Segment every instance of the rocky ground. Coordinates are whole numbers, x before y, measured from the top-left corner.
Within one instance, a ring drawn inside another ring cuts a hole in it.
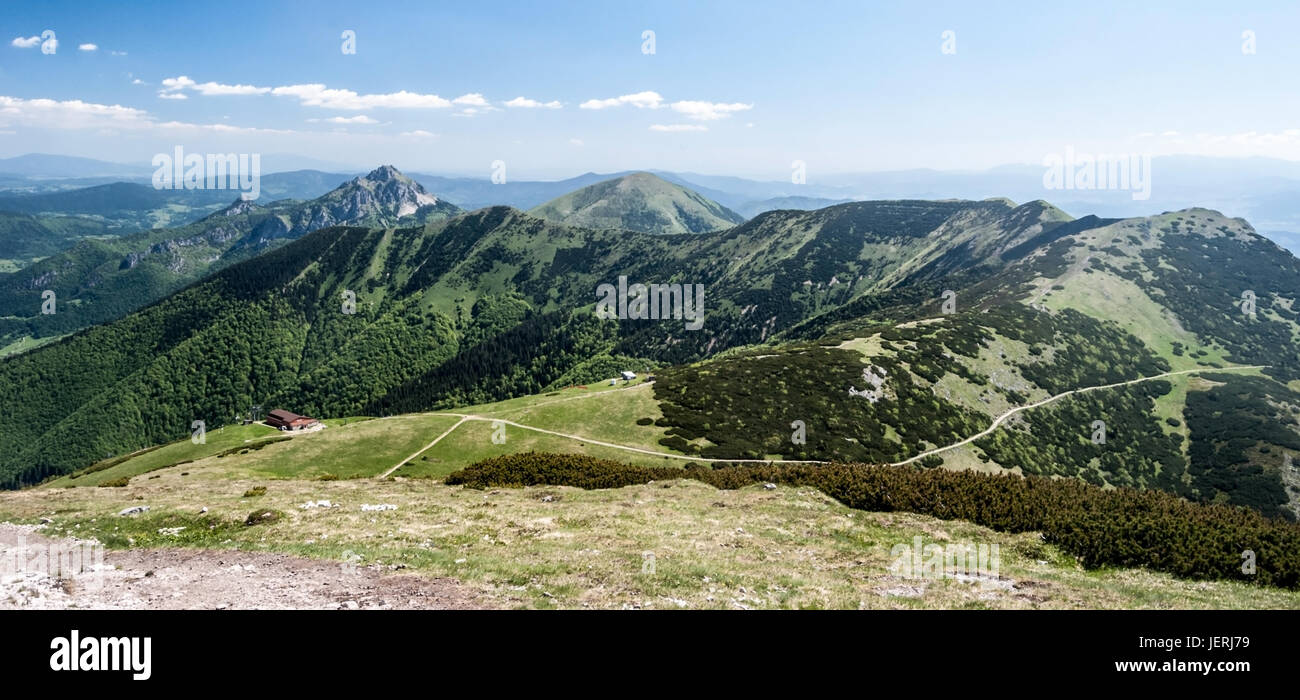
[[[0,523],[0,609],[450,609],[486,607],[486,602],[452,579],[393,573],[386,567],[366,567],[272,553],[172,548],[104,551],[91,541],[44,537],[40,527]],[[64,571],[45,563],[63,557]]]

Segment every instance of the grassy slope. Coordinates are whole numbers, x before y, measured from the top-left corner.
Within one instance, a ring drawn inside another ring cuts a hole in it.
[[[218,457],[213,455],[258,438],[284,435],[261,425],[232,427],[208,433],[206,445],[194,445],[186,438],[105,469],[72,479],[66,476],[47,483],[47,487],[90,486],[122,477],[134,477],[186,460],[185,472],[207,467],[228,478],[268,477],[313,479],[328,473],[345,479],[379,476],[415,453],[420,455],[398,471],[399,476],[440,477],[488,457],[529,450],[583,453],[645,465],[685,465],[684,460],[669,460],[508,426],[505,444],[493,443],[491,421],[469,421],[428,450],[421,450],[460,419],[454,416],[428,412],[373,420],[328,420],[326,430],[293,436],[291,441],[272,444],[258,450]],[[532,396],[456,410],[462,413],[509,420],[526,425],[669,454],[677,454],[657,444],[665,429],[634,424],[639,417],[659,418],[660,414],[649,384],[613,387],[601,384],[583,389],[573,388],[541,396]]]
[[[1138,570],[1084,571],[1033,533],[1009,536],[965,523],[906,514],[854,512],[812,489],[751,487],[725,492],[687,479],[596,492],[557,487],[476,491],[423,480],[279,481],[232,479],[210,459],[184,475],[172,469],[124,488],[30,490],[0,494],[0,519],[33,523],[51,517],[47,534],[99,538],[111,547],[187,546],[282,552],[343,561],[355,552],[363,565],[400,565],[421,574],[454,577],[511,607],[674,608],[1300,608],[1300,594],[1233,583],[1187,582]],[[901,578],[890,574],[891,547],[910,543],[916,535],[931,543],[998,544],[1001,576],[1017,582],[1013,590],[987,589],[954,581]],[[286,516],[277,523],[253,527],[238,525],[253,510],[279,510]],[[113,514],[128,505],[150,505],[147,516],[121,519]],[[328,498],[338,508],[302,510],[299,503]],[[361,512],[365,503],[393,503],[395,511]],[[197,515],[203,507],[221,526],[209,530]],[[243,494],[255,485],[267,486],[266,496],[245,498]],[[647,551],[655,556],[654,573],[642,572]],[[187,527],[176,536],[159,533],[160,527]]]
[[[493,444],[489,421],[469,421],[386,480],[314,481],[323,472],[358,478],[382,473],[457,423],[454,415],[420,414],[373,420],[330,421],[326,430],[220,459],[207,455],[274,432],[257,425],[212,432],[206,446],[181,441],[80,479],[79,486],[148,470],[183,459],[196,459],[180,468],[157,470],[123,488],[40,489],[0,494],[0,519],[26,521],[52,516],[54,533],[99,537],[111,546],[195,546],[275,551],[334,559],[358,552],[366,563],[399,564],[430,575],[456,577],[511,605],[522,607],[625,607],[1071,608],[1300,607],[1300,594],[1228,583],[1194,583],[1137,570],[1087,572],[1033,534],[1009,536],[965,523],[912,515],[855,512],[810,489],[718,491],[689,480],[593,492],[564,488],[498,489],[485,494],[415,477],[440,477],[487,456],[527,450],[575,451],[647,465],[682,464],[509,427],[506,444]],[[661,428],[635,425],[635,418],[659,416],[648,385],[610,387],[602,384],[462,409],[456,412],[503,419],[656,450]],[[897,578],[889,573],[890,549],[919,535],[928,543],[965,542],[1000,545],[1002,575],[1018,582],[1013,590],[987,589],[951,581]],[[233,525],[212,531],[195,526],[176,539],[157,532],[159,528],[183,525],[203,507]],[[289,517],[275,525],[247,529],[233,524],[255,509],[281,510]],[[152,515],[143,519],[106,518],[127,505],[150,504]],[[303,510],[296,505],[320,498],[343,504],[335,510]],[[393,503],[398,511],[361,513],[360,503]],[[644,552],[655,553],[655,574],[641,573]],[[267,496],[246,499],[243,492],[255,485],[268,486]],[[952,458],[950,467],[979,465],[978,460]]]

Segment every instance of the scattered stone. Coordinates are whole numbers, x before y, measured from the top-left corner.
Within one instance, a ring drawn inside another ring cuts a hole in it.
[[[117,514],[120,516],[134,516],[149,511],[149,506],[132,506],[124,509]]]
[[[763,485],[766,490],[773,490],[777,488],[775,483],[767,483]]]
[[[362,511],[379,511],[396,510],[398,506],[391,504],[364,504],[360,507]]]
[[[327,508],[336,507],[337,504],[333,504],[328,500],[319,500],[317,501],[309,501],[299,506],[302,509]]]

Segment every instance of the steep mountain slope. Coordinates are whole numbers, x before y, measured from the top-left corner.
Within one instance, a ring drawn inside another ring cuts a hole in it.
[[[158,299],[207,274],[318,229],[341,224],[386,227],[442,219],[461,211],[455,206],[427,193],[420,185],[387,166],[343,184],[320,198],[305,202],[287,200],[261,205],[240,200],[220,211],[180,228],[149,231],[112,240],[86,240],[69,250],[14,273],[0,276],[0,347],[22,336],[40,338],[72,332],[96,323],[108,321]],[[56,293],[56,314],[42,314],[42,294],[47,290]]]
[[[728,228],[744,221],[743,217],[686,188],[642,171],[588,186],[531,209],[529,213],[551,221],[590,228],[613,228],[652,233],[700,233]]]
[[[874,290],[885,277],[930,260],[961,271],[983,270],[989,262],[968,252],[1002,249],[1042,228],[1042,214],[1000,202],[875,202],[847,204],[815,212],[774,212],[726,232],[674,236],[562,226],[500,206],[425,225],[392,229],[327,228],[225,270],[137,313],[0,363],[0,383],[13,388],[1,397],[0,473],[24,482],[184,434],[193,419],[217,425],[253,403],[282,405],[320,416],[390,413],[533,393],[562,380],[577,383],[604,378],[612,361],[675,362],[699,359],[736,345],[761,342],[805,318]],[[618,283],[620,275],[638,283],[704,284],[704,328],[691,332],[680,319],[601,321],[592,312],[597,285]],[[254,212],[246,203],[226,213],[250,231],[237,240],[261,240],[257,227],[281,212]],[[945,226],[959,219],[978,226],[988,240],[976,245]],[[355,314],[342,311],[346,291],[356,295]],[[146,256],[135,268],[155,264]],[[166,262],[174,251],[157,253]]]
[[[818,340],[816,345],[792,344],[661,371],[656,387],[669,433],[666,446],[710,457],[905,460],[954,444],[919,461],[925,464],[1078,477],[1098,484],[1158,488],[1190,498],[1252,507],[1270,515],[1294,518],[1300,513],[1300,474],[1291,455],[1300,454],[1299,328],[1293,308],[1300,291],[1300,262],[1241,222],[1205,209],[1116,222],[1093,219],[1058,224],[1027,240],[1035,245],[998,272],[979,278],[960,271],[933,281],[919,275],[878,294],[853,300],[778,335],[780,339]],[[943,315],[939,286],[955,289],[955,313]],[[806,443],[791,442],[790,420],[806,422]],[[1006,417],[1000,428],[963,446],[959,443]],[[1253,316],[1242,309],[1246,290],[1256,305]]]

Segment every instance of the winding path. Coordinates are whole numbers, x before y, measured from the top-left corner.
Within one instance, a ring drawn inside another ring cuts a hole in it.
[[[387,477],[422,453],[431,448],[465,422],[470,421],[499,421],[503,424],[527,430],[610,448],[671,459],[712,463],[720,462],[739,463],[828,464],[823,460],[745,459],[706,458],[697,456],[673,454],[597,440],[582,436],[527,425],[504,419],[478,415],[447,412],[433,412],[424,415],[435,415],[457,417],[461,419],[427,445],[380,475],[380,479]],[[924,458],[969,444],[992,433],[1014,414],[1041,406],[1072,395],[1126,386],[1173,376],[1206,372],[1224,372],[1265,369],[1267,365],[1199,368],[1174,371],[1115,383],[1074,389],[1051,396],[1034,403],[1013,408],[996,417],[988,428],[961,441],[926,451],[902,461],[892,463],[888,466],[902,466]],[[539,406],[555,401],[533,405]]]
[[[1170,376],[1203,372],[1213,372],[1261,369],[1269,366],[1238,366],[1226,368],[1199,368],[1168,372],[1157,375],[1104,385],[1075,389],[1052,396],[1035,403],[1013,408],[998,416],[988,428],[975,435],[956,443],[924,452],[903,461],[893,463],[889,466],[902,466],[925,457],[966,445],[993,432],[1009,417],[1019,412],[1047,404],[1070,395],[1118,387],[1165,378]]]

